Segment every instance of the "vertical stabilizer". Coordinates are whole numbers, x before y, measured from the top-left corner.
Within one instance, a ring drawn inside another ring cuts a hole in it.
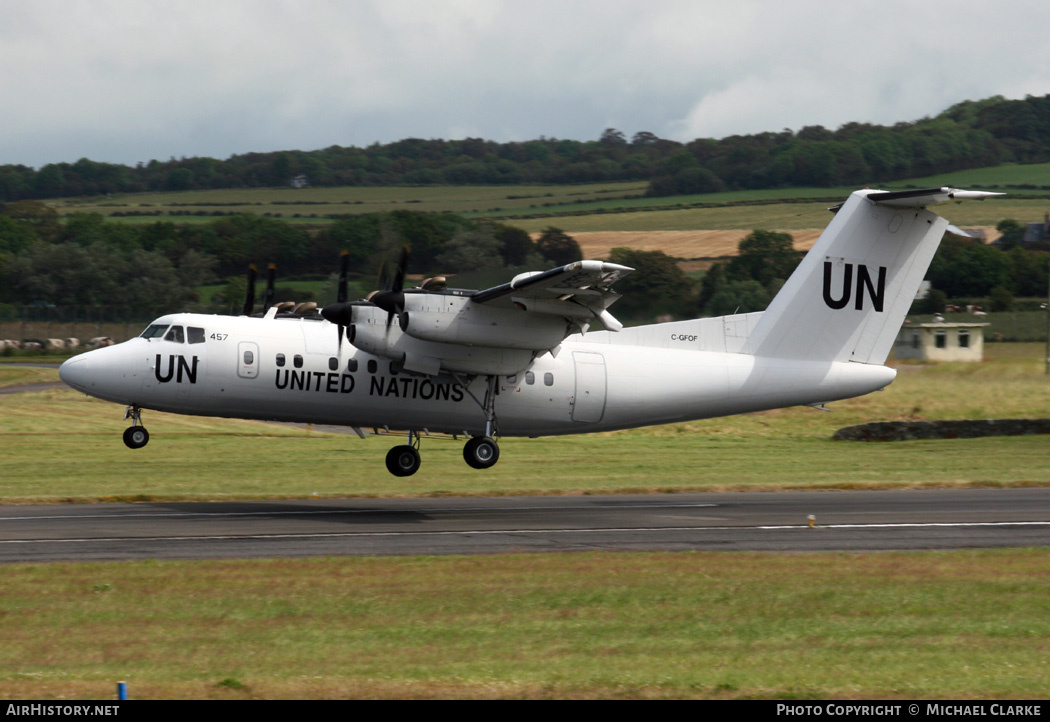
[[[767,308],[745,344],[745,352],[758,356],[804,360],[849,361],[883,364],[948,225],[948,221],[925,209],[927,205],[966,199],[981,199],[998,194],[940,188],[917,191],[887,192],[864,190],[854,192],[840,209],[823,234]]]

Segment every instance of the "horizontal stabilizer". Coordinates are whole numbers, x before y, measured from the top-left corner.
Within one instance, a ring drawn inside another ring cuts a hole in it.
[[[918,189],[900,191],[879,191],[866,194],[868,200],[884,206],[903,208],[922,208],[931,205],[969,200],[983,200],[987,198],[1005,195],[1001,193],[962,190],[947,187]]]

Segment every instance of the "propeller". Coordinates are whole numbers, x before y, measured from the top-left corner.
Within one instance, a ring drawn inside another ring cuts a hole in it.
[[[330,304],[321,309],[321,315],[330,322],[337,325],[338,337],[338,347],[341,351],[343,338],[347,329],[352,323],[352,305],[347,302],[348,292],[347,292],[349,264],[349,251],[343,250],[340,256],[340,268],[337,286],[337,300],[335,304]]]
[[[380,308],[388,312],[387,327],[389,328],[395,316],[403,312],[405,302],[403,290],[403,286],[409,253],[407,246],[403,246],[397,266],[393,276],[386,284],[386,289],[382,291],[375,291],[367,298]]]
[[[250,316],[254,308],[255,296],[255,284],[257,273],[257,269],[255,265],[251,264],[248,271],[246,295],[243,310],[243,315]]]
[[[387,329],[391,325],[394,316],[404,311],[404,297],[403,288],[409,253],[407,246],[403,246],[397,266],[392,277],[387,277],[385,261],[381,267],[380,276],[384,289],[371,292],[365,301],[347,302],[347,279],[349,260],[349,253],[344,251],[341,258],[337,303],[326,305],[321,311],[322,318],[337,326],[339,347],[341,349],[344,333],[353,342],[354,333],[353,324],[353,307],[365,303],[373,304],[388,312]]]

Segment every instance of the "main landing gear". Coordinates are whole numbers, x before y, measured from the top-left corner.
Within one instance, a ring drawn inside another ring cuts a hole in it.
[[[485,432],[483,436],[472,437],[465,445],[463,453],[464,459],[469,466],[476,469],[486,469],[491,467],[499,460],[499,447],[493,438],[496,428],[496,420],[494,406],[498,376],[487,376],[486,392],[483,402],[478,402],[477,398],[469,391],[469,386],[464,385],[471,397],[481,406],[485,416]]]
[[[493,439],[487,436],[480,436],[469,439],[464,448],[463,453],[464,459],[469,466],[476,469],[487,469],[494,465],[499,459],[499,447]]]
[[[466,463],[474,469],[486,469],[495,465],[499,458],[499,447],[493,437],[497,432],[494,404],[496,393],[497,376],[486,376],[487,383],[484,401],[479,401],[469,389],[469,384],[458,379],[463,387],[485,413],[485,432],[483,436],[476,436],[469,439],[464,447],[463,456]],[[419,432],[408,431],[408,444],[394,447],[386,455],[386,465],[391,474],[400,477],[411,476],[419,470],[421,463],[419,450],[420,442]]]
[[[128,448],[137,449],[144,447],[149,442],[149,433],[141,423],[141,410],[136,406],[130,406],[126,409],[124,419],[132,418],[132,426],[126,429],[123,434],[123,439],[124,443]]]

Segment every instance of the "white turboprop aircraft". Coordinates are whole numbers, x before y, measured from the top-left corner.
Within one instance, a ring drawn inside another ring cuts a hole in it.
[[[139,419],[142,408],[196,415],[350,426],[364,438],[363,428],[407,430],[408,443],[391,449],[385,463],[392,474],[408,477],[420,468],[420,437],[431,432],[468,436],[463,456],[470,467],[487,469],[499,460],[496,436],[538,436],[596,432],[736,414],[797,405],[814,405],[866,394],[889,385],[897,373],[883,364],[948,224],[926,206],[1002,194],[941,188],[892,192],[859,190],[834,209],[834,219],[764,312],[623,328],[607,309],[619,297],[610,287],[633,269],[592,259],[516,277],[509,283],[482,291],[449,289],[432,279],[418,288],[402,290],[405,256],[391,287],[362,301],[345,302],[345,263],[339,301],[314,314],[280,314],[274,306],[261,317],[250,317],[252,300],[241,317],[179,313],[159,317],[137,338],[68,359],[60,368],[61,378],[76,390],[127,406],[124,442],[133,449],[145,446],[150,436]],[[585,333],[596,318],[606,330]]]

